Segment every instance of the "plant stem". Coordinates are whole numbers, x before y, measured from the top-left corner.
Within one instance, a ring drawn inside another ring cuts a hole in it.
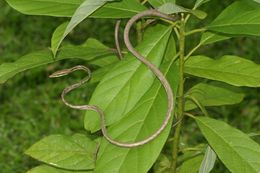
[[[178,119],[182,119],[184,114],[184,68],[185,48],[185,20],[183,14],[182,16],[179,32],[179,45],[180,43],[179,50],[180,54],[179,59],[179,80],[178,99],[178,108],[177,117]],[[179,147],[179,142],[182,125],[182,120],[176,127],[174,135],[173,145],[172,158],[173,158],[171,166],[171,171],[172,173],[176,173],[177,169],[177,162]]]
[[[185,34],[186,36],[194,34],[199,32],[203,32],[207,30],[204,28],[198,28],[200,29],[195,29],[190,31]]]

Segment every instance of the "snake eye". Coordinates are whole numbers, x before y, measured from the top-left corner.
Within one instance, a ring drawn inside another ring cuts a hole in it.
[[[71,71],[69,69],[65,69],[63,70],[57,71],[50,75],[49,78],[55,78],[64,76],[68,75]]]

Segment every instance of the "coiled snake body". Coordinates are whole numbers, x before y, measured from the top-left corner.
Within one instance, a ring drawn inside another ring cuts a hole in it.
[[[110,137],[107,131],[104,112],[98,106],[86,105],[73,105],[69,103],[65,100],[65,95],[89,80],[91,76],[90,70],[86,67],[81,65],[68,69],[61,70],[54,73],[49,76],[52,78],[57,77],[64,76],[77,70],[82,70],[88,73],[88,76],[86,77],[78,83],[72,85],[64,89],[61,96],[64,103],[68,106],[75,109],[84,110],[89,110],[96,111],[100,116],[101,131],[106,139],[111,143],[117,146],[122,147],[131,148],[143,145],[150,142],[158,136],[159,136],[161,132],[165,129],[171,118],[171,115],[174,109],[174,96],[171,87],[169,83],[162,73],[155,65],[151,63],[144,57],[137,52],[132,45],[129,39],[129,33],[131,28],[136,21],[143,17],[153,16],[162,18],[168,20],[172,21],[176,21],[176,18],[162,13],[154,9],[148,10],[140,13],[134,16],[130,19],[126,25],[124,32],[124,38],[125,44],[128,49],[135,57],[149,68],[155,75],[159,79],[165,90],[167,94],[167,98],[168,102],[167,111],[165,118],[160,128],[148,137],[140,141],[135,142],[131,143],[126,143],[120,142],[115,140]]]

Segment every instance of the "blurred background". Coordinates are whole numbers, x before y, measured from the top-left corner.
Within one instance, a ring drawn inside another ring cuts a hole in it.
[[[0,168],[2,173],[22,173],[38,164],[38,162],[24,155],[23,152],[34,143],[43,137],[52,134],[71,134],[79,132],[84,132],[83,123],[83,118],[84,112],[69,109],[63,105],[60,98],[60,94],[68,82],[78,81],[82,76],[78,76],[73,79],[69,79],[64,78],[53,80],[49,79],[48,75],[56,69],[61,69],[75,65],[85,63],[79,60],[64,61],[27,71],[16,76],[3,85],[0,85]],[[0,63],[13,62],[23,55],[35,51],[49,47],[52,33],[58,25],[67,20],[66,18],[57,18],[38,16],[28,16],[21,14],[9,7],[4,0],[0,0]],[[243,88],[243,91],[248,94],[242,103],[234,106],[226,106],[215,108],[209,108],[215,115],[247,133],[260,132],[260,89]],[[233,54],[250,59],[260,64],[260,39],[255,37],[239,37],[203,47],[197,53],[205,54],[211,57],[217,58],[225,54]],[[115,20],[100,20],[88,19],[69,35],[66,41],[75,44],[83,43],[87,38],[92,37],[99,40],[110,47],[114,47],[113,34]],[[209,13],[208,18],[202,22],[194,20],[189,26],[192,27],[206,23],[214,19],[220,12],[224,8],[233,1],[224,1],[212,0],[210,3],[203,5],[201,9]],[[199,140],[203,140],[195,124],[191,122],[187,122],[190,127],[183,131],[183,138],[194,143]],[[92,88],[82,88],[80,92],[75,92],[70,96],[72,100],[79,101],[86,103],[91,94]],[[194,2],[193,0],[179,1],[179,3],[186,7],[191,7]],[[200,37],[189,38],[188,47],[193,47]],[[229,172],[219,163],[213,172]],[[190,86],[197,82],[190,80],[186,86]],[[259,142],[259,137],[254,137],[255,140]]]

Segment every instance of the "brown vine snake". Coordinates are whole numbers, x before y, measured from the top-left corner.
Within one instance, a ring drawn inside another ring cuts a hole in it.
[[[115,140],[110,137],[107,131],[104,112],[97,106],[91,105],[73,105],[69,103],[65,100],[65,95],[76,88],[77,88],[89,80],[91,76],[90,70],[86,67],[81,65],[68,69],[61,70],[54,73],[50,76],[51,78],[64,76],[77,70],[82,70],[88,73],[88,76],[79,82],[70,86],[66,87],[63,91],[61,96],[64,103],[68,106],[75,109],[84,110],[89,110],[96,111],[100,116],[101,131],[102,131],[104,137],[111,143],[117,146],[122,147],[131,148],[143,145],[148,143],[153,140],[160,135],[163,130],[165,129],[171,118],[171,115],[174,109],[174,96],[171,87],[169,83],[162,73],[155,65],[151,63],[143,56],[138,53],[134,48],[131,43],[129,39],[129,34],[130,30],[135,22],[143,17],[147,17],[152,16],[161,18],[172,21],[176,21],[176,18],[160,12],[154,9],[151,9],[137,14],[130,19],[126,25],[124,32],[124,38],[125,44],[127,48],[135,57],[149,68],[155,75],[159,80],[163,86],[167,94],[167,98],[168,102],[167,111],[165,118],[161,126],[155,132],[145,139],[135,142],[131,143],[127,143],[121,142]]]

